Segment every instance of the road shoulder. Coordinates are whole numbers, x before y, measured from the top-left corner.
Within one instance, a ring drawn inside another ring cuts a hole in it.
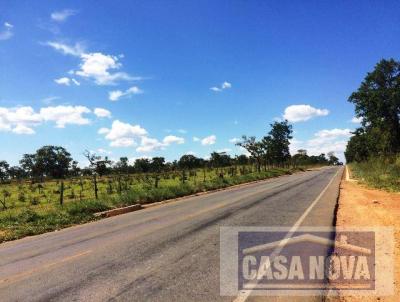
[[[399,269],[400,261],[400,193],[391,193],[379,190],[368,188],[345,176],[342,180],[340,187],[340,193],[338,205],[336,224],[337,227],[382,227],[387,226],[394,227],[395,247],[395,253],[394,257],[395,265],[395,295],[390,297],[340,297],[339,301],[361,301],[365,302],[374,301],[398,301],[400,294],[400,273]]]

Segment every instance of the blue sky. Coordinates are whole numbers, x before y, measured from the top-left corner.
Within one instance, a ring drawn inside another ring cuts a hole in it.
[[[295,131],[292,149],[305,148],[312,154],[334,150],[341,158],[350,130],[355,129],[353,106],[347,102],[348,96],[357,88],[367,72],[382,58],[399,58],[400,44],[400,3],[396,1],[209,1],[104,1],[96,5],[90,1],[34,1],[2,1],[0,6],[0,158],[16,165],[23,153],[32,153],[40,146],[48,144],[65,146],[76,159],[86,165],[82,152],[86,149],[117,159],[123,155],[132,159],[145,156],[164,156],[170,161],[190,152],[202,157],[215,150],[226,150],[233,155],[242,153],[232,142],[243,134],[261,136],[267,132],[271,121],[285,117],[291,121]]]

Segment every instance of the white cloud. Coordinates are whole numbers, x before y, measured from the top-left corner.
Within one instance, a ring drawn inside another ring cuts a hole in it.
[[[13,27],[14,27],[11,23],[7,22],[6,21],[3,25],[3,29],[0,32],[0,40],[6,40],[10,39],[13,35]]]
[[[136,143],[133,138],[123,137],[124,138],[119,138],[110,142],[110,146],[115,147],[127,147],[131,146],[136,145]]]
[[[0,107],[0,131],[4,131],[7,132],[11,131],[17,134],[33,134],[35,133],[32,127],[39,125],[42,121],[40,114],[36,113],[32,107],[26,107],[8,108]]]
[[[62,77],[62,78],[55,79],[54,82],[60,85],[70,86],[70,79],[66,77]]]
[[[67,72],[70,74],[74,74],[87,79],[92,80],[98,85],[112,85],[121,80],[136,80],[143,79],[140,77],[133,77],[126,73],[118,71],[122,66],[119,59],[123,57],[122,55],[118,56],[110,55],[99,52],[85,52],[84,48],[78,43],[73,46],[58,42],[50,41],[45,43],[45,44],[62,53],[62,54],[74,56],[80,58],[79,70]]]
[[[241,141],[239,140],[241,139],[234,137],[236,138],[233,138],[229,139],[229,142],[235,144]]]
[[[81,69],[75,72],[78,75],[89,79],[93,79],[96,84],[101,85],[110,85],[115,84],[116,81],[121,80],[133,80],[133,78],[126,73],[120,72],[111,73],[110,70],[115,70],[120,69],[122,65],[119,62],[119,58],[116,56],[108,55],[99,52],[95,53],[85,53],[80,56],[82,61],[80,65]]]
[[[35,131],[33,129],[26,126],[22,124],[20,124],[13,128],[12,131],[13,132],[17,134],[25,134],[30,135],[35,133]]]
[[[137,152],[144,153],[150,152],[163,149],[165,148],[165,144],[164,144],[160,142],[156,139],[147,137],[142,137],[141,141],[141,145],[137,148],[136,149]]]
[[[231,88],[232,87],[231,83],[225,81],[222,85],[221,88],[224,89]]]
[[[335,129],[327,130],[321,130],[316,133],[315,134],[316,137],[322,139],[334,139],[338,137],[350,137],[351,135],[351,130],[349,129],[343,129],[333,128]]]
[[[64,44],[59,42],[50,41],[45,43],[45,45],[47,45],[51,47],[57,51],[60,52],[65,55],[70,55],[74,56],[79,57],[84,54],[84,48],[81,44],[77,43],[76,44],[72,46]]]
[[[196,142],[200,141],[200,138],[196,137],[193,137],[193,141]]]
[[[104,118],[111,118],[111,112],[108,110],[101,108],[96,108],[94,109],[94,113],[97,117]]]
[[[79,83],[76,79],[72,78],[71,80],[75,85],[80,86],[80,81]]]
[[[206,137],[201,140],[201,144],[204,145],[211,145],[215,144],[216,140],[216,136],[215,135],[211,135],[207,137]]]
[[[219,87],[215,86],[210,88],[210,90],[217,92],[220,92],[226,89],[230,89],[232,86],[232,84],[226,81],[222,83]]]
[[[110,132],[110,129],[103,127],[104,128],[100,128],[98,131],[98,134],[106,134]]]
[[[187,155],[191,155],[196,156],[196,152],[192,151],[188,151],[184,154]]]
[[[39,112],[36,112],[32,107],[27,106],[23,107],[9,108],[0,107],[0,131],[10,131],[17,134],[34,134],[35,132],[32,128],[40,125],[44,122],[53,120],[58,128],[64,128],[66,124],[70,124],[83,125],[87,124],[91,121],[83,116],[84,114],[92,112],[87,108],[83,106],[65,106],[47,107],[41,108]]]
[[[165,137],[164,138],[162,142],[161,142],[154,138],[150,138],[146,136],[142,137],[140,146],[136,148],[136,151],[142,153],[147,153],[159,150],[163,150],[168,146],[169,146],[174,143],[178,144],[182,144],[184,143],[184,139],[180,137],[172,136],[174,135],[170,135]]]
[[[182,144],[184,143],[184,138],[175,136],[173,135],[169,135],[165,137],[164,136],[163,142],[164,144],[169,145],[173,143]]]
[[[359,124],[362,122],[363,118],[361,117],[353,117],[351,120],[352,123]]]
[[[187,130],[183,129],[178,129],[177,131],[182,134],[186,134],[187,132]]]
[[[105,135],[105,139],[110,140],[110,146],[117,147],[126,147],[131,146],[136,144],[135,139],[143,137],[147,135],[147,131],[139,125],[133,125],[119,121],[120,120],[115,120],[112,124],[111,129],[105,128],[100,128],[97,133]]]
[[[218,92],[222,91],[222,89],[217,87],[211,87],[210,90],[217,92]]]
[[[109,92],[109,100],[114,101],[118,101],[121,97],[125,97],[133,95],[142,94],[143,92],[140,88],[136,86],[133,86],[131,87],[125,91],[118,90],[112,91]]]
[[[295,122],[306,121],[314,117],[321,116],[325,116],[329,114],[329,111],[326,109],[318,109],[313,107],[309,105],[291,105],[286,108],[283,115],[283,118],[288,120],[290,122]]]
[[[54,107],[46,107],[40,109],[40,115],[44,121],[54,121],[57,128],[64,128],[66,124],[84,125],[89,124],[90,120],[84,117],[83,118],[83,114],[91,113],[91,110],[84,106],[58,106]]]
[[[60,99],[60,97],[56,96],[50,96],[48,97],[47,97],[41,100],[41,102],[45,104],[45,105],[49,105],[50,104],[54,101],[58,99]]]
[[[77,11],[69,9],[65,9],[61,11],[58,11],[51,13],[51,19],[57,22],[63,22],[67,20],[70,16],[76,15]]]

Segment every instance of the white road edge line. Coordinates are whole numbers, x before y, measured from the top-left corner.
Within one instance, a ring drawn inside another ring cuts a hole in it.
[[[330,181],[316,198],[310,205],[296,222],[291,228],[279,245],[271,254],[272,258],[278,255],[281,251],[290,238],[292,237],[294,232],[296,231],[313,208],[319,201],[324,194],[335,179],[337,175],[341,169],[338,169],[338,170],[335,174]],[[245,290],[241,291],[237,297],[232,301],[234,302],[245,302],[250,295],[253,289],[248,289],[250,290]],[[254,283],[255,286],[258,283]]]

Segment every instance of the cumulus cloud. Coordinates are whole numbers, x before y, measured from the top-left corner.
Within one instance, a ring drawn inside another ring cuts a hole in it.
[[[283,118],[288,120],[290,122],[297,122],[306,121],[314,117],[321,116],[325,116],[329,114],[329,111],[326,109],[318,109],[313,107],[309,105],[291,105],[286,108],[283,115]]]
[[[142,153],[146,153],[158,150],[161,150],[173,144],[184,144],[184,138],[172,135],[165,136],[162,141],[149,137],[147,131],[139,125],[133,125],[119,121],[120,120],[115,120],[112,124],[111,128],[100,128],[98,131],[99,134],[104,135],[105,139],[110,141],[110,146],[115,147],[124,147],[137,146],[136,151]]]
[[[54,121],[57,128],[64,128],[66,124],[84,125],[89,124],[90,120],[82,115],[92,112],[91,110],[84,106],[56,106],[54,107],[48,107],[40,109],[40,114],[44,121]]]
[[[117,101],[121,98],[139,94],[142,94],[143,92],[140,88],[136,86],[133,86],[131,87],[125,91],[118,90],[110,91],[109,94],[109,100],[113,101]]]
[[[58,22],[63,22],[67,20],[70,17],[77,14],[77,11],[70,9],[65,9],[61,11],[56,11],[50,14],[52,20]]]
[[[169,135],[167,136],[163,139],[163,143],[167,145],[169,145],[173,143],[182,144],[183,144],[185,140],[183,139],[185,138],[175,136],[173,135]]]
[[[172,145],[173,144],[183,144],[184,142],[184,138],[179,137],[171,135],[165,137],[164,138],[161,142],[154,138],[146,137],[142,137],[141,141],[140,146],[136,148],[136,151],[142,153],[147,153],[159,150],[163,150],[168,146]]]
[[[140,146],[136,148],[136,151],[142,153],[152,152],[158,150],[164,149],[165,147],[165,145],[157,140],[158,139],[146,137],[142,137]]]
[[[201,140],[201,144],[204,145],[211,145],[215,144],[216,140],[216,136],[215,135],[211,135],[206,137],[202,139]]]
[[[13,35],[13,27],[14,27],[11,23],[7,22],[6,21],[3,25],[3,27],[0,31],[0,41],[2,40],[6,40],[10,39]]]
[[[45,122],[51,121],[55,123],[57,128],[63,128],[68,124],[82,125],[89,124],[90,120],[82,115],[91,113],[91,110],[83,106],[53,106],[41,108],[38,113],[31,106],[23,106],[25,107],[8,108],[0,107],[0,131],[12,132],[16,134],[34,134],[35,132],[33,128]]]
[[[232,86],[232,84],[226,81],[224,82],[219,86],[215,86],[210,88],[210,90],[217,92],[220,92],[226,89],[230,89]]]
[[[136,145],[135,139],[137,139],[147,135],[147,131],[139,125],[132,125],[128,123],[124,123],[118,120],[114,120],[112,124],[111,129],[105,128],[100,128],[97,133],[105,135],[105,139],[110,140],[110,146],[117,147],[127,147],[131,146]]]
[[[60,85],[70,86],[70,79],[66,77],[62,77],[62,78],[55,79],[54,82]]]
[[[103,127],[98,130],[98,134],[106,134],[110,132],[110,129]]]
[[[97,117],[102,118],[111,118],[111,113],[110,111],[103,108],[95,108],[94,111],[94,113]]]
[[[80,58],[79,70],[69,72],[69,74],[74,74],[92,81],[98,85],[113,85],[122,80],[128,80],[128,81],[141,79],[141,77],[133,77],[124,72],[118,71],[122,66],[120,59],[124,56],[117,56],[105,54],[98,52],[86,52],[80,43],[73,46],[58,42],[50,41],[45,43],[45,44],[62,53],[62,54],[74,56]]]
[[[112,73],[111,70],[115,70],[119,69],[123,65],[119,62],[119,58],[115,56],[103,54],[99,52],[94,53],[85,53],[81,55],[81,59],[80,70],[76,71],[76,74],[83,77],[94,80],[95,83],[99,85],[111,85],[116,83],[116,81],[123,80],[134,80],[131,76],[124,72],[118,72]]]
[[[239,142],[240,140],[241,139],[234,137],[236,138],[233,138],[229,139],[229,142],[235,144]]]
[[[12,133],[13,132],[17,134],[25,134],[30,135],[35,133],[35,131],[33,129],[26,126],[22,124],[18,124],[20,125],[16,125],[15,128],[12,129]]]

